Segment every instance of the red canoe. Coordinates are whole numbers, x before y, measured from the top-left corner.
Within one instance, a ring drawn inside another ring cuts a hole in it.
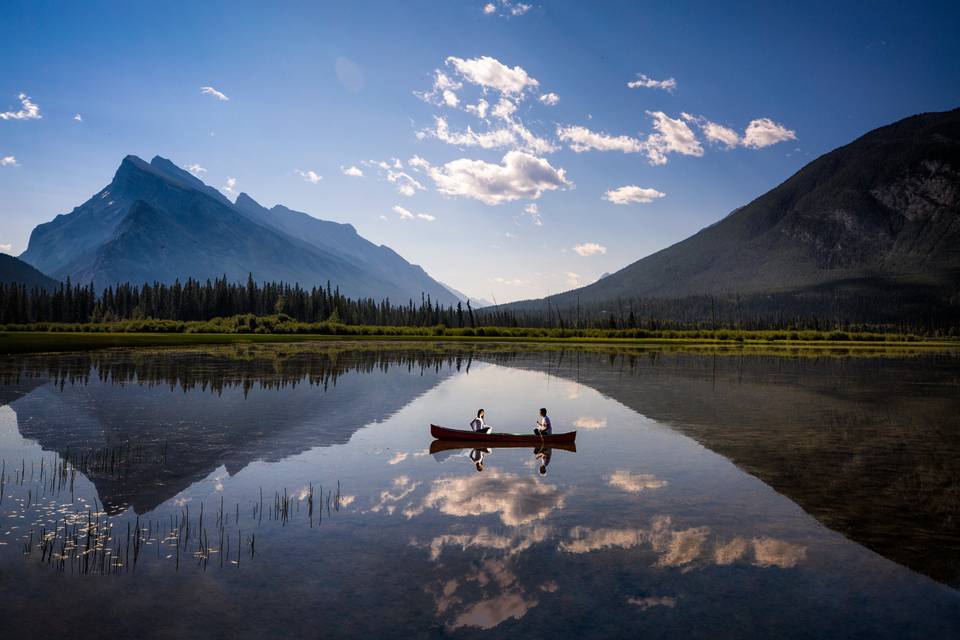
[[[575,443],[576,431],[561,433],[554,433],[541,436],[533,433],[525,434],[495,433],[481,433],[470,430],[457,430],[431,424],[431,434],[434,438],[442,440],[455,440],[463,442],[515,443],[538,445],[544,443]]]

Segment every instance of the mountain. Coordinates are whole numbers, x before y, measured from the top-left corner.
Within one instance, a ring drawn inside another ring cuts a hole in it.
[[[702,294],[723,295],[853,289],[883,297],[891,290],[922,290],[937,298],[956,301],[960,290],[960,108],[949,112],[920,114],[870,132],[849,144],[817,158],[777,187],[691,237],[640,260],[588,286],[547,298],[559,308],[582,303],[598,303],[637,297],[672,298]]]
[[[47,276],[29,264],[15,257],[0,253],[0,283],[5,284],[13,283],[25,285],[29,288],[52,289],[58,285],[57,281]]]
[[[251,272],[257,281],[283,281],[307,286],[325,286],[328,281],[347,295],[357,297],[389,298],[397,303],[420,298],[422,292],[445,304],[455,304],[457,299],[418,266],[410,264],[388,247],[374,245],[357,234],[353,227],[319,220],[279,205],[268,211],[245,194],[235,203],[167,159],[157,156],[149,164],[134,155],[125,157],[110,184],[78,208],[34,229],[22,260],[58,278],[105,286],[120,282],[169,282],[191,278],[204,279],[225,276],[232,281],[244,281]]]

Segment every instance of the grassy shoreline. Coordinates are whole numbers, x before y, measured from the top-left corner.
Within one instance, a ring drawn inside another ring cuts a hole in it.
[[[119,348],[267,343],[326,342],[392,342],[517,343],[587,345],[657,346],[700,347],[739,349],[828,350],[833,349],[874,350],[881,349],[894,351],[906,349],[960,350],[960,340],[917,339],[913,340],[834,340],[822,339],[792,340],[762,338],[762,332],[755,332],[758,337],[750,337],[750,332],[736,332],[736,337],[726,339],[701,337],[648,337],[644,338],[594,337],[416,335],[270,334],[238,333],[118,333],[17,331],[13,332],[0,332],[0,354],[20,354]]]

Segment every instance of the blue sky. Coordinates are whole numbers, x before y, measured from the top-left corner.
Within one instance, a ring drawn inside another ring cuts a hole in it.
[[[321,218],[352,223],[364,237],[392,247],[439,279],[473,296],[506,301],[554,293],[591,281],[688,236],[773,187],[814,158],[870,130],[911,114],[960,107],[960,6],[955,3],[803,3],[789,9],[763,3],[729,6],[725,3],[496,2],[484,2],[322,3],[79,3],[3,2],[0,14],[0,249],[16,255],[24,251],[32,227],[80,204],[109,182],[123,155],[166,156],[217,188],[246,192],[266,206],[281,203]],[[363,177],[343,173],[354,166]]]

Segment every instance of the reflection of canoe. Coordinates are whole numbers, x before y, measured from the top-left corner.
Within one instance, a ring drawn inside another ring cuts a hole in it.
[[[526,434],[492,433],[478,433],[471,430],[457,430],[431,424],[431,434],[434,438],[442,440],[454,440],[470,442],[485,442],[493,444],[510,443],[516,443],[526,445],[532,445],[566,443],[575,443],[576,431],[561,433],[554,433],[541,436],[532,433]]]
[[[523,442],[498,442],[487,440],[475,440],[471,441],[455,440],[433,440],[429,450],[431,454],[460,449],[489,449],[512,448],[530,448],[531,446],[536,450],[543,448],[576,452],[576,445],[572,442],[548,443],[542,448],[539,441],[534,444]]]

